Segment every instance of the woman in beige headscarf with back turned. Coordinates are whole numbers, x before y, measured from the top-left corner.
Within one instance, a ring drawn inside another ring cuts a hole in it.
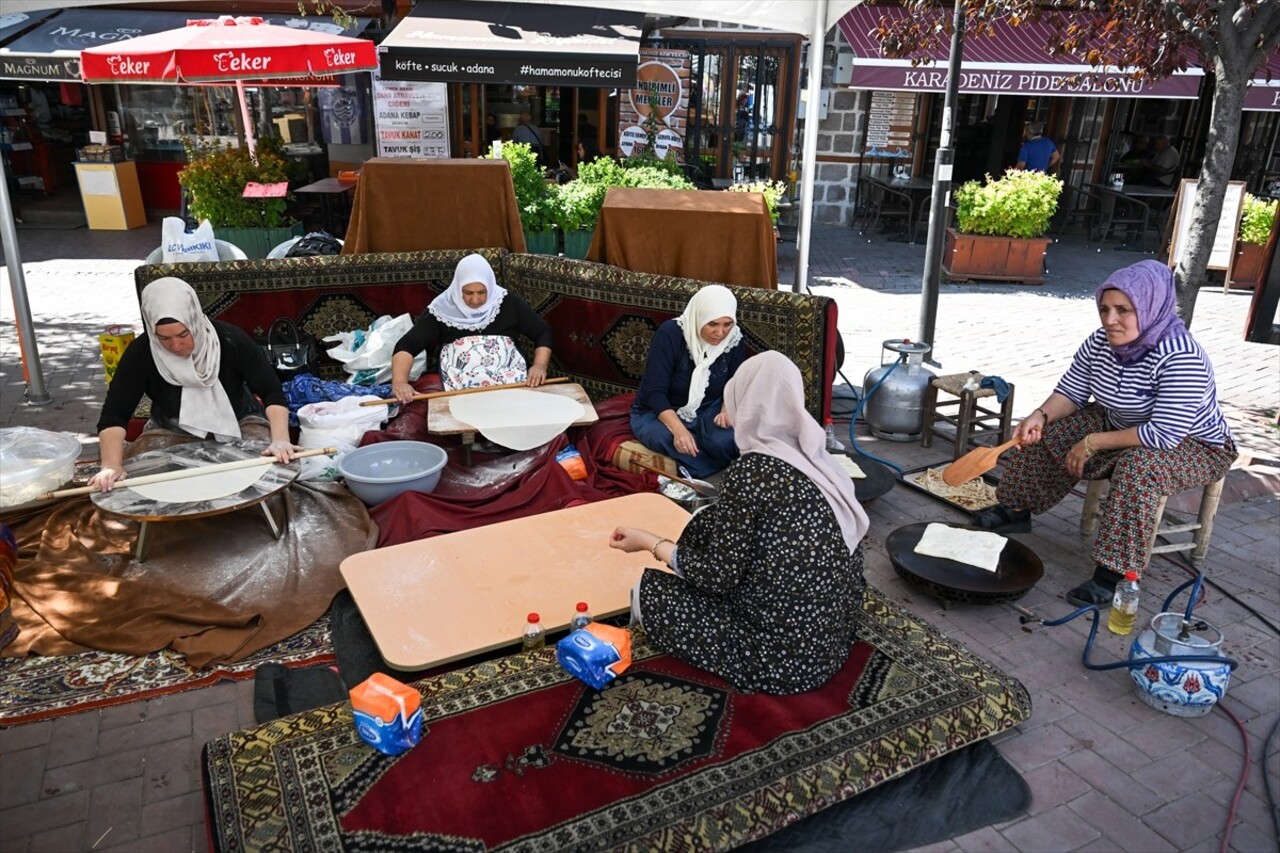
[[[181,279],[166,276],[149,283],[141,294],[141,311],[146,331],[126,348],[110,385],[98,425],[102,468],[89,483],[106,492],[124,477],[123,452],[127,425],[144,393],[151,399],[151,418],[146,428],[223,441],[243,438],[242,427],[261,421],[265,409],[271,440],[264,453],[283,463],[291,460],[296,449],[289,438],[287,402],[279,380],[259,346],[240,328],[207,318],[193,289]]]
[[[633,611],[653,645],[729,680],[738,688],[790,694],[816,689],[829,680],[846,661],[862,605],[863,577],[862,539],[869,523],[855,496],[851,478],[827,456],[825,431],[805,409],[801,371],[784,355],[770,350],[745,361],[725,389],[724,406],[742,456],[726,470],[718,501],[693,515],[676,543],[646,531],[622,526],[614,531],[609,546],[628,552],[649,551],[675,573],[647,569],[633,594]]]

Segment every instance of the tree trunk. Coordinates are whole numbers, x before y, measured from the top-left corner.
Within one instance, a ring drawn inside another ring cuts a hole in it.
[[[1199,289],[1205,284],[1207,268],[1219,222],[1223,213],[1223,204],[1237,150],[1247,74],[1239,73],[1246,66],[1238,61],[1224,60],[1221,54],[1215,59],[1215,84],[1204,161],[1199,175],[1186,246],[1176,270],[1178,312],[1189,329],[1192,322],[1195,302]]]

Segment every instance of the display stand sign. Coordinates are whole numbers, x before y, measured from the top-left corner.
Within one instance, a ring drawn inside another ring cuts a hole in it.
[[[909,157],[915,117],[915,94],[907,92],[873,91],[867,118],[867,129],[864,144],[864,155],[886,157]]]
[[[283,182],[271,183],[247,182],[242,193],[242,198],[284,198],[288,192],[288,181]]]
[[[1229,181],[1217,227],[1207,269],[1228,271],[1234,256],[1246,185],[1244,181]],[[1174,202],[1174,224],[1169,253],[1168,265],[1172,268],[1179,263],[1188,243],[1192,214],[1198,182],[1194,179],[1183,179],[1180,183]]]
[[[392,81],[381,79],[379,73],[374,71],[375,128],[378,157],[447,159],[450,155],[449,146],[447,84],[438,82]]]
[[[640,48],[636,87],[626,90],[626,96],[620,99],[618,145],[623,156],[630,156],[638,150],[643,151],[649,143],[644,124],[652,112],[660,127],[654,142],[654,155],[660,159],[667,159],[669,154],[679,162],[684,162],[683,149],[687,123],[687,102],[691,72],[689,51],[658,48]]]

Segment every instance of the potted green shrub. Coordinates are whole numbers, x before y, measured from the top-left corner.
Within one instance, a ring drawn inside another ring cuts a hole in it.
[[[552,186],[548,184],[531,146],[526,143],[504,142],[501,147],[501,159],[508,161],[528,253],[557,255],[557,234],[554,221],[555,197]],[[492,155],[486,155],[486,159],[492,159]]]
[[[1245,193],[1238,233],[1236,251],[1229,274],[1230,286],[1248,289],[1256,288],[1265,274],[1268,244],[1271,240],[1275,231],[1277,212],[1280,202],[1264,200]]]
[[[177,177],[188,198],[190,215],[197,220],[209,220],[217,237],[241,248],[250,259],[266,258],[272,247],[304,232],[302,224],[289,219],[287,197],[250,199],[242,197],[246,184],[252,182],[268,184],[289,181],[289,164],[274,147],[265,143],[258,147],[256,163],[245,149],[218,145],[206,146],[189,139],[184,142],[189,163]]]
[[[1063,182],[1044,173],[1010,169],[1002,178],[966,182],[954,194],[956,225],[947,229],[943,268],[949,277],[958,280],[1013,281],[1034,284],[1043,283],[1044,253],[1051,240],[1043,237],[1057,208]]]

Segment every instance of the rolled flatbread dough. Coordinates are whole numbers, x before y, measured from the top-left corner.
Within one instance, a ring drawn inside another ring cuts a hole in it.
[[[847,456],[842,454],[827,453],[842,470],[848,473],[852,479],[864,479],[868,476],[859,465]]]
[[[160,503],[182,503],[212,500],[236,494],[252,485],[270,468],[270,463],[256,466],[219,471],[156,483],[133,486],[126,479],[120,485],[128,487],[144,497]]]
[[[584,409],[580,403],[566,396],[524,389],[506,389],[458,396],[451,399],[450,410],[455,419],[473,427],[489,440],[505,447],[520,451],[532,449],[543,445],[562,433],[574,422],[584,417]]]
[[[1001,553],[1007,541],[1005,537],[992,532],[960,529],[937,523],[930,523],[926,528],[914,552],[919,554],[952,560],[993,572],[997,571]]]

